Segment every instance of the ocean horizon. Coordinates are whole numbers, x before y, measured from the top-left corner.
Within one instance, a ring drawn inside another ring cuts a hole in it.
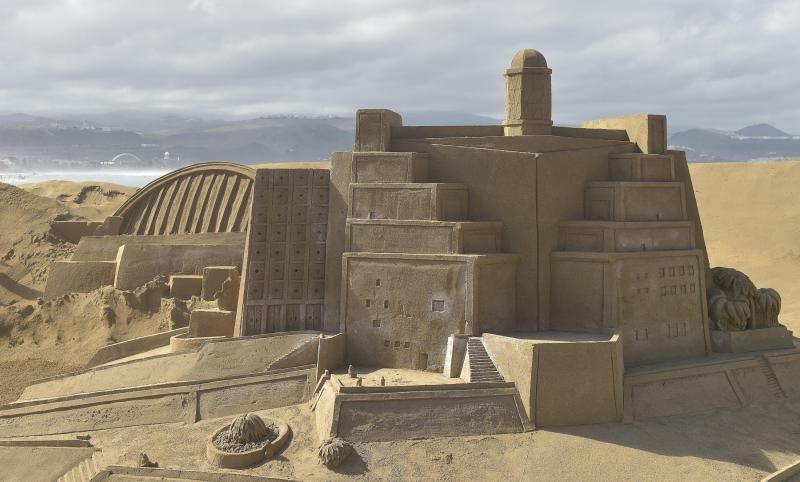
[[[159,170],[139,170],[135,171],[117,170],[101,170],[88,171],[56,171],[0,173],[0,182],[14,185],[18,185],[56,180],[79,182],[94,182],[111,183],[135,187],[141,187],[171,171],[167,169]]]

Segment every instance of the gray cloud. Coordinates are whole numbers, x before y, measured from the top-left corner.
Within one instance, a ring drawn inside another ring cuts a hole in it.
[[[488,1],[423,1],[385,2],[365,0],[276,2],[255,0],[4,0],[0,6],[0,66],[0,111],[60,113],[129,109],[157,109],[218,115],[305,114],[349,114],[359,107],[388,107],[399,111],[446,110],[499,115],[502,111],[502,72],[517,49],[531,46],[544,52],[553,71],[555,121],[572,124],[582,119],[642,112],[666,113],[673,125],[735,128],[763,120],[800,134],[800,64],[796,48],[800,43],[800,3],[795,0],[755,1],[672,1],[656,4],[639,0],[543,2],[526,0]]]

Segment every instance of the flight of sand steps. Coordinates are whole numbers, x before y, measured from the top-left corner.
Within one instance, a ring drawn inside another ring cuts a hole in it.
[[[89,482],[101,471],[106,467],[102,451],[97,450],[91,456],[84,459],[77,465],[73,467],[56,480],[58,482]]]

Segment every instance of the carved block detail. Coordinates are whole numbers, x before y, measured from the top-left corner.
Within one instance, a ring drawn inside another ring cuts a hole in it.
[[[242,334],[249,335],[289,330],[320,329],[323,322],[323,312],[325,261],[329,191],[329,171],[320,169],[266,169],[258,171],[253,193],[252,217],[255,221],[248,235],[248,247],[245,262],[248,272],[245,290],[245,313]]]

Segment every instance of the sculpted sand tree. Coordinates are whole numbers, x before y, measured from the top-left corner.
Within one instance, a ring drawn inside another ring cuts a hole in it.
[[[708,290],[708,305],[709,315],[716,329],[724,331],[739,331],[749,329],[766,328],[779,326],[778,319],[781,303],[781,299],[776,290],[768,288],[757,289],[748,276],[741,272],[732,268],[716,267],[711,270],[712,278],[716,287]]]
[[[248,413],[237,417],[230,425],[227,436],[227,440],[232,443],[236,443],[242,445],[259,442],[263,440],[270,432],[263,420],[258,416],[252,413]]]

